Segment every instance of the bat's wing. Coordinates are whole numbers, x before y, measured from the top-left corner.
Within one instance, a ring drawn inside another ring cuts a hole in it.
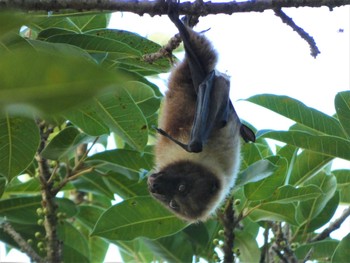
[[[250,128],[242,124],[241,123],[229,98],[229,82],[226,77],[219,73],[212,71],[199,86],[197,96],[196,110],[192,127],[189,143],[185,144],[173,138],[164,131],[160,129],[157,129],[159,133],[165,136],[189,152],[201,152],[204,145],[212,134],[213,131],[224,127],[231,117],[236,124],[241,126],[240,131],[241,135],[245,141],[255,141],[255,134]]]
[[[239,118],[230,100],[229,95],[230,88],[229,85],[229,81],[226,76],[214,71],[213,70],[199,86],[197,97],[196,111],[193,124],[189,143],[186,150],[190,152],[201,152],[203,146],[215,130],[223,128],[228,121],[234,121],[236,125],[240,125],[240,133],[242,137],[246,142],[250,141],[255,142],[255,134],[250,128],[240,122]]]

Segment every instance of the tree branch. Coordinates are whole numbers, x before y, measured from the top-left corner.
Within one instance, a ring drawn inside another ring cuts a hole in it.
[[[330,225],[319,234],[310,240],[310,242],[314,242],[322,240],[328,237],[329,237],[330,233],[331,233],[340,227],[343,222],[350,216],[350,207],[346,208],[348,209],[345,209],[340,217],[334,221],[330,223]]]
[[[53,182],[50,182],[51,173],[49,165],[47,160],[41,156],[41,152],[44,148],[46,144],[48,138],[53,129],[44,122],[37,121],[40,131],[41,141],[36,157],[38,163],[39,169],[39,177],[41,185],[42,202],[42,206],[46,212],[45,213],[44,228],[45,228],[47,243],[46,247],[47,253],[47,262],[58,263],[62,261],[62,255],[61,242],[58,238],[57,229],[58,224],[57,213],[57,205],[55,201],[55,195],[52,191],[53,187]]]
[[[313,37],[308,34],[305,30],[295,24],[295,22],[280,9],[275,9],[274,11],[276,16],[280,17],[282,21],[292,28],[292,29],[298,33],[300,37],[304,39],[309,45],[311,50],[311,54],[315,59],[320,52]]]
[[[66,10],[89,11],[109,11],[113,12],[118,11],[132,12],[141,15],[147,13],[152,16],[157,15],[162,15],[167,14],[168,7],[166,1],[162,0],[150,1],[125,0],[121,1],[109,0],[58,0],[54,1],[50,0],[0,0],[0,9],[13,8],[28,11],[57,11]],[[186,15],[192,15],[205,16],[209,14],[231,14],[241,12],[262,12],[271,9],[279,9],[285,7],[317,7],[326,6],[332,9],[336,7],[342,6],[350,4],[349,0],[272,0],[268,1],[254,1],[238,2],[234,1],[217,3],[197,1],[193,3],[189,2],[184,2],[179,4],[179,14]]]
[[[6,222],[0,225],[2,227],[4,232],[11,236],[14,241],[19,245],[20,249],[28,255],[32,261],[39,263],[43,263],[45,262],[35,251],[23,238],[12,226],[10,223]]]
[[[234,244],[234,237],[235,239],[234,232],[234,218],[233,201],[233,197],[229,197],[226,202],[224,211],[223,212],[220,216],[221,221],[224,228],[224,244],[223,248],[224,256],[224,261],[222,262],[227,263],[234,262],[233,248]]]

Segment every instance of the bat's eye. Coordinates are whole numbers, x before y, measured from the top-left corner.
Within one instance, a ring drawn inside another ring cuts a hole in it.
[[[179,209],[179,205],[177,203],[174,199],[172,199],[169,204],[169,207],[175,210],[178,210]]]
[[[184,184],[180,184],[178,188],[179,193],[180,192],[184,192],[186,189],[186,185]]]

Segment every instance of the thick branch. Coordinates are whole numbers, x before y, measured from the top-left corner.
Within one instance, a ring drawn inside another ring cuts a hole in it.
[[[47,244],[46,248],[47,250],[47,262],[58,263],[62,261],[62,257],[61,242],[58,238],[57,228],[58,224],[57,215],[57,205],[55,201],[55,194],[52,194],[53,184],[50,180],[51,175],[49,165],[47,160],[41,156],[41,152],[44,148],[46,144],[48,138],[53,129],[44,122],[40,122],[39,119],[37,122],[40,130],[41,142],[36,157],[38,163],[39,169],[39,177],[41,185],[42,201],[42,205],[45,211],[45,215],[44,226],[46,234]]]
[[[225,209],[221,215],[221,219],[224,229],[224,237],[225,237],[223,249],[224,255],[224,263],[234,262],[233,248],[234,244],[234,216],[233,203],[233,199],[231,196],[227,201],[225,205]]]
[[[94,11],[121,11],[132,12],[141,15],[147,13],[152,16],[157,15],[162,15],[167,14],[168,7],[166,1],[161,0],[155,1],[136,1],[132,0],[128,1],[104,0],[58,0],[54,1],[50,0],[0,0],[0,9],[9,8],[13,8],[28,11],[58,11],[63,10]],[[333,8],[350,4],[350,0],[273,0],[269,1],[255,1],[237,2],[233,1],[225,3],[220,3],[204,2],[198,3],[184,2],[179,5],[179,13],[182,14],[204,16],[210,14],[230,14],[240,12],[262,12],[269,9],[279,9],[285,7],[316,7],[327,6],[332,9]]]

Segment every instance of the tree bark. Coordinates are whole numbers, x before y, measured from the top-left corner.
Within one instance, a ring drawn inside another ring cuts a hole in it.
[[[115,1],[117,0],[0,0],[0,9],[18,9],[24,11],[60,11],[64,10],[87,11],[108,11],[112,12],[119,11],[132,12],[141,15],[146,13],[152,16],[167,14],[168,6],[165,0],[148,1],[124,0]],[[350,4],[350,0],[258,0],[256,1],[237,2],[233,1],[225,3],[217,3],[198,1],[192,2],[183,2],[179,4],[179,13],[185,15],[190,15],[205,16],[209,14],[230,14],[244,12],[262,12],[266,10],[277,9],[285,7],[317,7],[326,6],[332,9],[336,7],[342,6]]]

